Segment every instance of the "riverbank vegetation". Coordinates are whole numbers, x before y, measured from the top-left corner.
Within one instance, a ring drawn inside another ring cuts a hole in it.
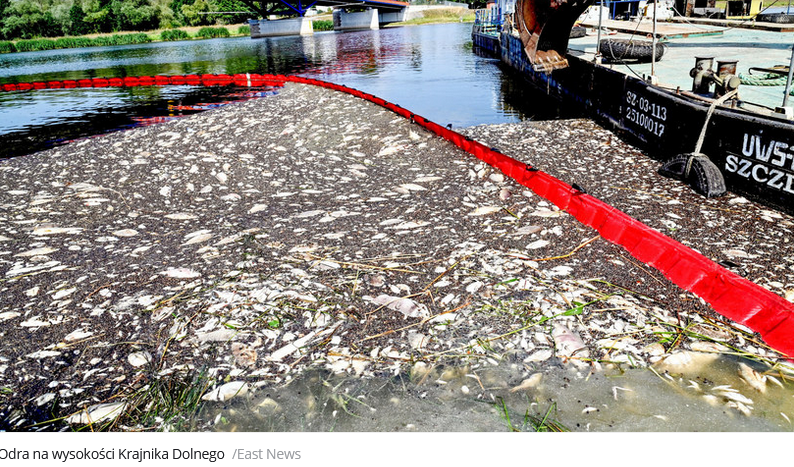
[[[244,22],[255,15],[248,6],[238,0],[0,0],[0,38],[5,40],[88,35],[92,34],[147,31],[196,26],[220,26]]]
[[[82,47],[138,44],[151,42],[214,38],[250,35],[250,29],[245,23],[249,18],[258,16],[242,0],[0,0],[0,53],[23,52]],[[424,17],[397,24],[402,25],[474,21],[473,11],[461,7],[424,11]],[[329,17],[315,17],[314,31],[333,30],[333,23]]]
[[[394,23],[395,26],[406,25],[431,24],[438,23],[461,22],[473,22],[475,18],[475,10],[456,7],[452,8],[425,10],[422,17],[398,23]]]

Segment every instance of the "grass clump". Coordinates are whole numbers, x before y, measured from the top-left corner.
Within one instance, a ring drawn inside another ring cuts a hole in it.
[[[250,26],[246,25],[245,25],[238,27],[237,34],[240,35],[250,35],[251,31],[250,30]]]
[[[190,422],[199,409],[202,402],[201,398],[213,382],[204,373],[186,372],[172,374],[167,376],[157,377],[135,394],[130,403],[131,409],[123,416],[122,421],[129,425],[143,427],[156,427],[174,429],[187,429]]]
[[[178,29],[169,29],[167,30],[163,30],[160,34],[161,40],[166,41],[175,41],[186,40],[190,38],[189,34],[186,31]]]
[[[55,49],[55,41],[46,39],[31,39],[27,40],[21,40],[16,42],[15,46],[18,52],[26,52],[47,50],[51,50]]]
[[[315,31],[330,31],[334,29],[333,20],[316,20],[312,22],[314,32]]]
[[[0,53],[12,53],[17,51],[17,50],[13,42],[7,41],[0,41]]]
[[[550,418],[552,411],[556,409],[556,403],[553,403],[542,417],[530,414],[530,410],[527,409],[520,423],[516,423],[511,419],[509,410],[506,403],[502,397],[497,397],[497,401],[494,405],[507,425],[508,429],[513,432],[566,432],[571,431],[561,424],[561,423]]]
[[[422,17],[395,24],[428,24],[437,23],[460,22],[474,22],[474,10],[469,10],[465,8],[445,8],[441,9],[435,9],[425,10]]]
[[[55,48],[62,49],[66,48],[70,48],[89,47],[94,45],[94,41],[92,39],[83,37],[63,37],[55,40]]]
[[[221,27],[202,27],[197,33],[197,37],[205,39],[214,38],[225,38],[230,37],[230,33],[227,28]]]
[[[109,36],[100,36],[94,39],[95,45],[108,46],[113,46],[128,45],[148,43],[151,42],[151,38],[145,33],[133,33],[131,34],[117,34]]]

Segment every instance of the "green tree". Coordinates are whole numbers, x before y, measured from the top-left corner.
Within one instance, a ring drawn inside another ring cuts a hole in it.
[[[6,16],[5,11],[8,6],[9,6],[10,2],[10,0],[0,0],[0,38],[6,38],[2,31],[3,29],[4,23]]]
[[[109,32],[114,32],[113,27],[111,9],[109,0],[82,0],[82,8],[85,14],[84,21],[90,33]]]
[[[113,0],[111,3],[111,11],[113,15],[114,30],[118,31],[127,30],[149,30],[157,28],[159,21],[156,14],[156,9],[150,4],[148,0]]]
[[[66,29],[66,33],[70,35],[81,35],[88,34],[95,31],[91,31],[91,25],[85,21],[86,14],[79,3],[74,3],[69,10],[69,23]]]
[[[212,24],[211,15],[205,14],[211,11],[209,3],[204,0],[196,0],[192,3],[185,2],[180,6],[186,24],[193,26],[200,25],[207,25]]]
[[[248,12],[252,9],[238,0],[212,0],[215,9],[212,11],[225,12],[223,11],[234,12]],[[252,17],[256,17],[256,13],[230,13],[216,16],[225,24],[233,24],[243,22]]]
[[[44,2],[37,2],[33,0],[14,0],[7,5],[3,16],[2,35],[8,38],[20,38],[27,39],[37,37],[51,37],[63,35],[63,30],[53,16],[50,10],[51,5]]]

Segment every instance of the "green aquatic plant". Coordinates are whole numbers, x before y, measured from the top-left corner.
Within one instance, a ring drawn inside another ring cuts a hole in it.
[[[556,403],[552,402],[547,411],[542,416],[531,414],[529,406],[525,412],[520,423],[515,423],[510,415],[510,411],[503,397],[498,397],[494,405],[505,422],[509,430],[513,432],[566,432],[571,431],[559,422],[551,418],[552,412],[556,410]]]
[[[316,31],[331,31],[334,29],[333,25],[333,21],[329,20],[316,20],[312,22],[313,30]]]
[[[17,50],[13,42],[7,41],[0,41],[0,53],[12,53],[17,51]]]
[[[164,376],[155,375],[153,379],[134,394],[130,401],[126,412],[118,420],[126,425],[147,428],[154,427],[174,429],[187,429],[191,419],[198,411],[202,403],[202,397],[213,382],[204,372],[179,372]]]
[[[186,40],[190,38],[189,34],[186,31],[178,29],[169,29],[161,32],[160,36],[161,40],[166,41],[175,41]]]
[[[16,50],[19,52],[41,51],[44,50],[52,50],[56,48],[56,44],[55,41],[46,39],[31,39],[27,40],[20,40],[15,43]]]
[[[197,32],[196,37],[205,39],[214,38],[223,38],[230,37],[230,33],[227,28],[221,27],[203,27]]]

